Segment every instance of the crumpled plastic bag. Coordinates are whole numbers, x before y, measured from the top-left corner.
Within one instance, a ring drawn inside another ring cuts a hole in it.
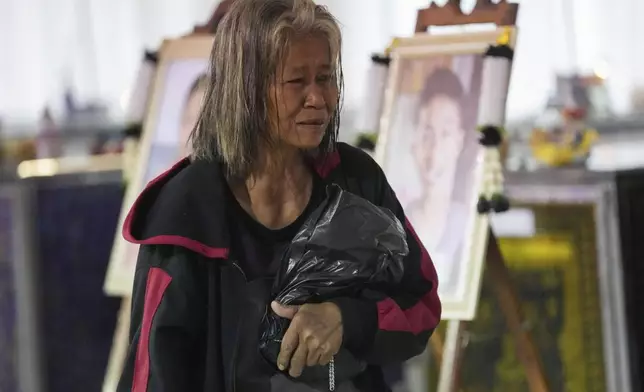
[[[387,293],[395,290],[403,276],[404,268],[403,259],[408,253],[405,228],[390,210],[378,207],[366,200],[349,192],[343,191],[338,185],[329,185],[326,199],[311,215],[294,238],[282,258],[281,266],[273,286],[273,299],[283,305],[302,305],[308,303],[319,303],[341,297],[361,298],[364,291]],[[260,352],[266,360],[276,366],[282,338],[291,322],[278,316],[269,307],[261,323]],[[334,358],[334,373],[336,383],[351,379],[364,370],[367,365],[342,348]],[[298,380],[306,383],[325,385],[329,377],[329,370],[324,366],[306,367]]]

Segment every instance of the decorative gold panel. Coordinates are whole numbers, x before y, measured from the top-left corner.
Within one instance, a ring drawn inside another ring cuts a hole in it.
[[[500,245],[519,295],[526,318],[526,327],[530,329],[543,361],[546,374],[552,392],[606,392],[603,356],[603,342],[599,286],[597,278],[597,260],[594,209],[592,204],[558,205],[525,205],[516,207],[530,208],[535,214],[537,233],[533,238],[500,238]],[[514,342],[505,325],[504,319],[490,285],[494,283],[485,278],[477,318],[468,325],[468,339],[461,376],[461,390],[465,392],[521,392],[529,390],[524,373],[517,356]]]

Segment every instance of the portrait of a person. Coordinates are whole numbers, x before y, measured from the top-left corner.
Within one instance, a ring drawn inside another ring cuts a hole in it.
[[[153,135],[145,171],[145,176],[142,184],[144,186],[179,160],[189,155],[189,146],[188,142],[189,136],[196,124],[208,79],[206,74],[200,73],[192,83],[187,84],[187,92],[177,106],[178,110],[168,111],[161,117],[159,125],[156,130],[157,134]],[[139,247],[135,244],[125,243],[124,263],[132,269],[135,265]],[[166,89],[165,94],[173,96],[174,89]],[[171,74],[172,80],[179,79],[176,75],[181,73]]]
[[[179,129],[179,147],[178,154],[175,158],[177,160],[189,155],[189,147],[188,140],[191,133],[197,122],[206,88],[207,84],[207,74],[202,74],[195,80],[190,88],[183,106],[182,108]]]
[[[144,185],[169,168],[179,160],[189,155],[190,150],[188,143],[189,136],[197,122],[208,78],[202,70],[205,66],[203,63],[197,68],[193,61],[179,60],[168,68],[167,79],[158,120],[150,145],[143,184]],[[200,73],[194,74],[196,67]]]
[[[330,390],[329,379],[322,386],[301,379],[306,368],[316,367],[335,379],[335,392],[389,392],[382,367],[401,363],[424,352],[441,315],[436,272],[428,252],[422,245],[380,166],[364,151],[338,141],[343,87],[340,26],[328,9],[309,0],[234,0],[216,30],[209,67],[211,71],[197,122],[190,136],[190,154],[154,180],[141,192],[124,222],[123,238],[140,246],[133,287],[129,350],[117,391],[318,392]],[[346,296],[290,307],[273,301],[273,283],[280,269],[283,252],[316,209],[325,202],[327,186],[334,184],[394,213],[404,230],[408,248],[401,280],[388,292],[372,292],[359,296]],[[258,350],[261,321],[267,311],[290,321],[282,338],[275,363],[268,362]],[[363,366],[349,376],[334,378],[334,357],[341,351],[351,353]],[[161,106],[165,113],[181,111],[183,99]]]
[[[474,210],[471,203],[472,177],[476,144],[476,133],[472,126],[472,108],[467,103],[467,95],[461,79],[449,68],[443,67],[435,70],[426,78],[419,96],[415,124],[412,131],[410,147],[414,163],[417,169],[420,193],[418,197],[409,203],[407,210],[421,240],[431,253],[441,280],[440,294],[454,295],[457,288],[459,269],[468,220]]]

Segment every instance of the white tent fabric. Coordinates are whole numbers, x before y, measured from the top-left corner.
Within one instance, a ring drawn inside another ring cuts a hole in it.
[[[205,22],[218,1],[212,0],[0,0],[0,117],[16,120],[36,118],[46,104],[60,109],[64,89],[70,86],[81,101],[99,100],[107,104],[113,114],[120,115],[135,77],[144,48],[155,48],[164,37],[175,37],[190,31],[195,24]],[[635,43],[644,40],[644,24],[640,23],[639,16],[644,15],[644,2],[637,0],[615,0],[609,3],[598,0],[522,0],[519,18],[520,37],[509,100],[508,117],[515,118],[540,110],[553,86],[553,73],[571,71],[578,68],[586,71],[599,68],[610,76],[610,92],[618,110],[627,110],[632,87],[644,84],[644,52],[637,50]],[[428,4],[430,0],[319,0],[329,7],[343,25],[346,84],[345,109],[354,110],[362,103],[371,53],[381,51],[394,35],[408,35],[412,33],[417,9]],[[565,16],[566,5],[572,5],[575,17],[572,23]],[[463,7],[470,10],[476,0],[462,0]],[[569,36],[576,36],[575,45],[569,45]]]

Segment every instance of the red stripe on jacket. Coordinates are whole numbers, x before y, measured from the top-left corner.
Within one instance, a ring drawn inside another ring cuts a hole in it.
[[[183,158],[176,163],[169,169],[159,175],[149,182],[141,193],[140,193],[127,214],[122,229],[122,235],[125,240],[131,243],[141,245],[173,245],[186,248],[209,258],[228,258],[229,250],[225,248],[214,248],[192,239],[176,235],[161,235],[143,239],[137,239],[132,234],[132,226],[135,212],[139,207],[145,191],[168,179],[169,174],[177,170],[190,164],[189,158]]]
[[[150,335],[154,317],[160,305],[164,294],[173,277],[160,268],[152,267],[148,272],[145,295],[142,325],[137,348],[133,376],[132,392],[147,392],[150,370]]]
[[[435,269],[427,251],[420,241],[410,222],[406,219],[405,224],[408,231],[411,235],[419,248],[420,252],[420,264],[422,276],[428,281],[433,283],[432,287],[413,307],[403,310],[393,299],[389,298],[377,303],[379,330],[409,332],[416,334],[435,328],[440,321],[441,305],[437,292],[438,281]]]

